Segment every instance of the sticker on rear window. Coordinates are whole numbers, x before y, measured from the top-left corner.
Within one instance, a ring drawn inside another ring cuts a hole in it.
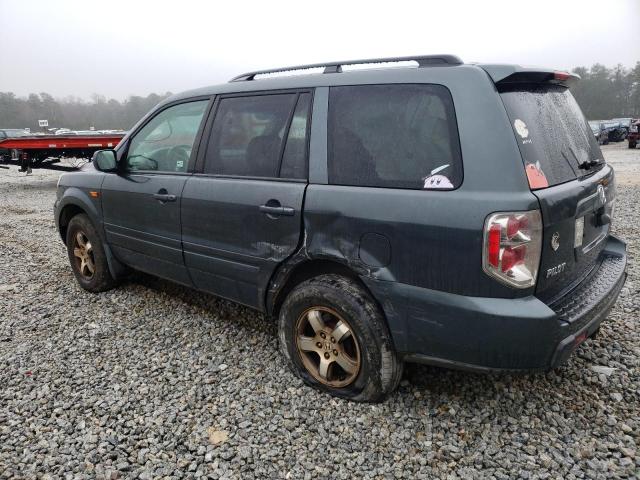
[[[424,189],[450,189],[454,188],[452,183],[446,176],[442,175],[433,175],[426,178],[424,184]]]
[[[455,187],[453,185],[447,176],[438,173],[449,167],[449,164],[445,164],[432,170],[429,176],[424,179],[424,184],[423,189],[451,189]]]
[[[539,161],[534,164],[527,164],[525,168],[528,181],[530,188],[533,189],[547,188],[549,185],[548,181],[545,175],[540,166]]]
[[[514,127],[517,133],[524,139],[528,137],[529,133],[528,129],[525,123],[525,122],[520,119],[516,119],[514,122]]]

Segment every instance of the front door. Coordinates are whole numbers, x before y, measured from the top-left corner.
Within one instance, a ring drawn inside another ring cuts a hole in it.
[[[125,263],[139,270],[188,285],[191,284],[182,256],[180,213],[183,189],[189,174],[189,163],[193,157],[192,150],[209,100],[200,100],[169,106],[150,119],[131,139],[119,173],[106,175],[102,188],[102,203],[105,233],[108,242],[116,256]]]
[[[307,154],[309,115],[311,92],[286,92],[274,94],[251,94],[224,96],[219,101],[207,146],[204,169],[187,180],[182,198],[182,224],[185,261],[194,284],[201,289],[261,309],[264,305],[265,288],[275,268],[296,250],[301,238],[303,201],[307,182]]]

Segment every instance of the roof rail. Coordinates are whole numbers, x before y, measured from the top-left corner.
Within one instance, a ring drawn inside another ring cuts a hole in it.
[[[404,57],[394,57],[354,60],[334,62],[311,64],[278,68],[244,73],[233,78],[230,82],[254,80],[256,75],[276,73],[317,68],[324,68],[324,73],[341,73],[344,65],[372,64],[379,63],[388,63],[410,61],[416,61],[419,67],[455,65],[460,65],[464,62],[456,55],[444,54],[442,55],[410,56]]]

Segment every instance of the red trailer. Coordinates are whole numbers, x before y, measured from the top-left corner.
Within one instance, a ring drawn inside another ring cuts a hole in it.
[[[71,170],[77,167],[56,165],[62,158],[90,159],[95,151],[108,148],[114,148],[120,141],[125,133],[115,133],[113,134],[69,135],[50,135],[9,138],[0,141],[0,150],[17,151],[17,157],[9,155],[1,159],[4,163],[19,163],[22,171],[29,171],[33,168],[47,168],[59,170]]]

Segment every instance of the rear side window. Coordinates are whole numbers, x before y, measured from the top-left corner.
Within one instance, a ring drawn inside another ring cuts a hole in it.
[[[328,149],[329,183],[345,185],[415,189],[452,189],[458,187],[462,180],[462,164],[456,120],[451,95],[445,87],[438,85],[367,85],[334,87],[330,88],[328,134]]]
[[[291,121],[288,133],[287,141],[282,160],[280,175],[281,178],[302,179],[307,179],[307,153],[309,121],[309,114],[311,103],[311,95],[308,93],[302,93],[298,99],[294,115]]]
[[[284,142],[286,138],[290,119],[293,113],[298,95],[294,93],[240,97],[230,97],[221,99],[215,117],[207,150],[206,173],[237,176],[278,177]]]
[[[561,184],[594,171],[578,168],[584,162],[602,161],[602,156],[593,132],[569,90],[563,87],[546,85],[512,89],[500,93],[501,97],[508,113],[525,165],[530,185],[532,189]]]

